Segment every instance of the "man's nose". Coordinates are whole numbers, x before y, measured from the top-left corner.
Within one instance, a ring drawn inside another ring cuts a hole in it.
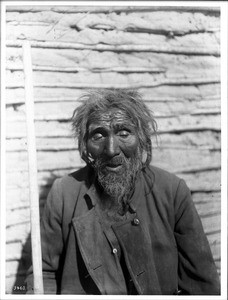
[[[106,144],[105,151],[107,156],[112,157],[118,155],[120,152],[119,143],[117,138],[113,136],[112,136],[108,138]]]

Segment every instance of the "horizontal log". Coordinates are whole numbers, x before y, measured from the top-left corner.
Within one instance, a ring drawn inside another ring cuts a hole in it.
[[[28,208],[30,204],[29,197],[29,188],[13,187],[15,188],[7,188],[6,191],[6,207],[7,211],[10,210],[16,210],[21,209]],[[26,178],[27,183],[28,182],[28,178]]]
[[[221,190],[221,171],[219,170],[211,170],[207,170],[198,172],[190,173],[176,173],[178,176],[185,180],[188,186],[192,192],[213,192],[215,191],[220,192]]]
[[[159,146],[164,149],[168,148],[171,149],[187,149],[196,148],[200,149],[217,150],[221,149],[221,136],[219,132],[214,132],[208,131],[196,132],[198,131],[194,132],[189,132],[177,134],[166,134],[166,133],[158,135],[158,146]],[[156,143],[154,143],[154,147],[156,147]]]
[[[81,84],[87,86],[93,82],[97,83],[94,85],[110,84],[115,79],[114,84],[122,83],[127,84],[127,81],[133,77],[137,81],[137,73],[134,77],[134,74],[128,75],[119,74],[115,73],[103,73],[99,74],[86,72],[80,73],[70,74],[66,73],[64,74],[48,72],[33,72],[33,76],[34,86],[37,87],[37,86],[54,87],[58,86],[60,87],[65,85],[68,87],[72,88]],[[24,87],[24,73],[18,71],[12,73],[8,71],[6,74],[6,86],[10,88],[20,87]],[[155,75],[149,75],[149,79],[153,81],[156,77],[154,78]],[[116,75],[116,80],[115,77]]]
[[[170,101],[185,100],[189,100],[196,101],[194,100],[212,99],[210,100],[220,98],[221,87],[220,83],[209,83],[211,84],[206,84],[194,86],[188,86],[187,89],[184,85],[176,87],[177,86],[164,86],[149,88],[150,87],[144,88],[139,88],[138,91],[142,94],[144,99],[149,99],[155,97],[155,99],[158,98],[162,99],[162,101]]]
[[[47,102],[62,102],[60,101],[67,102],[75,102],[84,92],[86,92],[81,89],[75,90],[77,89],[57,89],[53,88],[53,89],[34,88],[34,102],[37,103],[42,102],[40,103]],[[6,105],[17,104],[25,104],[24,88],[19,88],[17,89],[12,89],[14,90],[6,89]]]
[[[216,70],[212,69],[209,73],[203,72],[193,75],[189,69],[188,74],[173,74],[171,77],[167,74],[153,73],[155,74],[147,73],[142,73],[124,74],[112,72],[104,73],[94,73],[86,72],[70,74],[68,73],[63,73],[42,72],[38,71],[33,73],[34,86],[37,87],[41,86],[46,87],[67,87],[71,88],[84,87],[90,88],[94,86],[99,88],[103,86],[106,87],[118,86],[122,87],[131,85],[142,86],[146,86],[173,85],[178,85],[185,84],[189,85],[210,83],[215,83],[220,82],[219,71],[216,75]],[[11,72],[7,71],[6,76],[6,88],[13,88],[24,87],[24,73],[19,71]]]
[[[221,197],[219,197],[216,195],[220,193],[210,193],[204,194],[206,193],[200,193],[201,195],[200,199],[197,201],[193,195],[193,200],[195,204],[197,211],[201,218],[209,218],[212,216],[216,216],[214,215],[220,216],[221,212]]]
[[[181,98],[173,96],[153,96],[153,92],[150,94],[145,92],[147,97],[144,101],[148,106],[148,102],[152,102],[154,106],[155,105],[166,105],[168,102],[167,106],[171,106],[171,104],[182,105],[188,103],[189,101],[193,102],[189,105],[196,105],[200,108],[217,109],[221,107],[221,98],[217,95],[211,95],[211,97],[204,96],[206,98],[192,99],[187,99],[188,96],[186,95]],[[52,102],[56,103],[61,102],[76,102],[83,93],[82,89],[73,91],[75,95],[71,95],[70,93],[71,89],[65,92],[70,94],[68,95],[62,95],[62,97],[58,95],[52,95],[52,92],[49,92],[50,89],[46,89],[46,98],[44,94],[44,96],[38,97],[40,89],[36,89],[36,97],[34,100],[35,103],[47,103]],[[21,88],[13,90],[7,90],[7,94],[6,105],[8,107],[11,105],[20,105],[25,103],[24,94],[24,88],[19,89]],[[167,86],[163,88],[166,89],[172,86]],[[193,103],[197,101],[199,103]],[[156,102],[162,102],[160,104]],[[61,95],[62,92],[58,93]],[[18,97],[16,96],[18,93]]]
[[[153,32],[167,34],[168,32],[172,32],[178,35],[195,32],[212,32],[218,29],[220,26],[218,17],[208,15],[206,16],[200,13],[196,14],[185,12],[181,12],[174,11],[166,12],[164,18],[164,12],[155,11],[151,12],[139,12],[135,13],[130,11],[126,14],[118,14],[114,13],[104,14],[79,13],[63,15],[57,13],[46,11],[48,12],[36,13],[31,13],[15,15],[11,16],[7,13],[7,24],[21,26],[26,26],[47,25],[49,24],[53,26],[49,29],[48,33],[55,27],[55,31],[62,30],[63,32],[67,29],[74,29],[78,31],[89,28],[100,30],[100,29],[107,30],[114,30],[122,31],[120,30],[139,32]]]
[[[76,73],[80,72],[103,73],[109,72],[124,73],[164,73],[166,69],[159,68],[153,67],[155,68],[138,67],[132,68],[134,67],[118,67],[106,68],[102,67],[94,68],[72,67],[62,67],[42,66],[33,66],[33,71],[57,72],[64,73]],[[23,67],[19,64],[17,65],[13,64],[11,65],[7,65],[6,69],[11,71],[23,71]]]
[[[39,103],[35,104],[34,110],[35,112],[35,120],[62,120],[69,121],[72,116],[73,112],[80,104],[80,102],[66,102],[62,101],[64,102],[54,103]],[[23,104],[15,110],[14,111],[14,107],[8,107],[6,111],[6,116],[7,120],[12,121],[25,121],[25,105]]]
[[[90,45],[74,43],[62,42],[49,42],[35,41],[31,41],[31,47],[38,48],[64,49],[85,50],[105,51],[124,52],[144,52],[167,53],[175,54],[198,55],[212,55],[219,56],[220,54],[219,48],[215,46],[201,47],[193,48],[195,47],[175,46],[167,46],[141,45],[108,45],[98,44]],[[6,40],[6,47],[22,47],[24,41],[20,41]]]
[[[199,99],[193,101],[198,101],[198,103],[191,101],[191,104],[188,99],[182,99],[166,96],[168,97],[155,97],[154,98],[152,94],[149,99],[144,100],[145,104],[151,106],[153,112],[159,112],[162,108],[166,106],[173,110],[178,106],[188,105],[188,112],[190,107],[197,107],[197,114],[208,113],[213,112],[211,113],[216,113],[220,112],[221,107],[221,103],[220,98],[216,96],[203,100]],[[53,97],[40,98],[38,97],[34,99],[35,104],[36,103],[48,104],[50,102],[55,103],[56,108],[60,102],[64,103],[68,106],[67,102],[72,102],[75,104],[83,93],[84,92],[80,92],[77,96]],[[7,113],[11,114],[10,111],[16,110],[20,111],[22,109],[17,106],[24,105],[25,101],[23,97],[21,92],[21,97],[15,98],[11,97],[12,95],[6,100]],[[9,116],[11,119],[13,117]]]
[[[7,187],[6,192],[6,197],[7,201],[6,202],[6,206],[7,212],[10,211],[13,213],[21,210],[21,213],[25,210],[29,208],[30,204],[29,193],[29,187],[22,187],[18,186],[20,187],[16,187],[10,188],[12,187]],[[40,186],[39,189],[40,209],[42,209],[44,202],[45,201],[51,186],[54,180],[50,180],[50,183],[48,180],[47,185],[49,186]],[[24,181],[26,182],[27,181],[28,183],[28,179]]]
[[[22,255],[23,246],[21,242],[16,242],[18,243],[12,243],[6,244],[6,255],[5,257],[6,261],[19,260],[21,259]]]
[[[172,11],[164,13],[164,12],[155,11],[153,12],[144,13],[134,12],[126,14],[84,14],[84,17],[78,18],[73,14],[68,24],[72,27],[76,26],[77,30],[81,30],[86,28],[90,28],[111,30],[115,29],[117,30],[121,30],[139,32],[151,32],[166,33],[172,31],[174,35],[190,33],[194,32],[207,31],[212,31],[220,27],[219,18],[212,16],[205,16],[202,14],[195,14],[183,12],[176,12]]]
[[[8,228],[12,226],[18,226],[19,224],[23,224],[29,222],[30,222],[30,206],[28,206],[26,207],[14,210],[8,210],[6,216],[6,228]],[[29,198],[29,196],[26,197]],[[10,200],[9,198],[8,201]]]
[[[220,115],[204,115],[202,114],[201,116],[189,115],[182,116],[170,118],[164,118],[158,119],[157,117],[158,128],[158,132],[161,133],[180,133],[192,131],[206,131],[204,130],[220,131],[221,126],[220,121]]]
[[[61,122],[53,122],[49,121],[51,122],[37,122],[35,123],[35,127],[36,137],[72,137],[71,126],[69,123]],[[6,129],[7,133],[6,134],[6,138],[10,138],[14,137],[15,138],[19,138],[26,137],[26,131],[25,122],[7,122]]]
[[[170,40],[170,37],[167,38],[167,34],[171,33],[173,36],[173,31],[169,31],[164,34],[145,33],[137,33],[125,32],[118,29],[116,30],[98,30],[89,28],[79,31],[75,30],[75,16],[72,20],[74,24],[70,24],[68,20],[64,22],[69,24],[67,26],[61,24],[46,26],[40,26],[36,25],[32,26],[23,26],[14,25],[9,23],[6,28],[7,34],[8,45],[11,45],[10,41],[16,40],[27,39],[36,43],[36,41],[40,42],[55,43],[54,48],[59,47],[68,49],[75,48],[79,50],[85,49],[103,51],[122,51],[126,52],[133,51],[148,51],[168,53],[177,53],[194,54],[192,55],[203,53],[201,55],[210,54],[219,56],[219,41],[220,37],[219,32],[212,33],[199,30],[195,35],[194,33],[182,36],[176,36]],[[35,47],[44,48],[39,44],[34,44]],[[132,49],[131,45],[135,45],[137,49]],[[54,43],[47,46],[53,48]],[[196,26],[202,27],[202,22]],[[77,41],[77,44],[72,44],[72,41]],[[164,18],[162,18],[163,22],[162,23],[164,26]],[[165,27],[170,28],[170,24]]]
[[[105,13],[116,12],[118,13],[123,11],[128,13],[130,9],[131,12],[135,11],[139,12],[140,11],[170,11],[191,12],[202,12],[208,14],[217,15],[221,12],[219,7],[191,6],[191,7],[183,5],[184,6],[157,6],[153,5],[141,6],[134,5],[136,6],[132,6],[128,7],[124,6],[119,7],[113,6],[104,7],[100,6],[94,6],[84,7],[78,6],[77,8],[73,7],[64,7],[56,6],[52,7],[53,11],[58,12],[67,13],[72,12],[88,12],[92,11],[93,13],[96,12],[103,12]]]
[[[25,244],[26,241],[29,236],[30,232],[30,223],[28,222],[26,222],[22,224],[18,224],[17,226],[9,227],[6,232],[6,242],[7,244],[12,243],[21,242],[19,243]],[[8,276],[10,275],[9,273]]]
[[[167,75],[172,74],[177,74],[190,73],[195,74],[212,71],[219,73],[220,63],[220,58],[213,56],[192,56],[157,53],[143,52],[145,53],[137,52],[129,53],[101,52],[86,50],[78,51],[63,49],[48,49],[32,48],[32,58],[34,69],[39,68],[47,68],[51,67],[55,70],[57,66],[61,69],[66,68],[72,71],[72,61],[73,61],[75,69],[81,71],[85,70],[98,71],[102,72],[106,70],[122,71],[126,70],[137,70],[139,71],[148,69],[155,70],[157,69],[162,71],[166,70]],[[12,48],[8,47],[6,55],[7,56],[6,67],[10,69],[23,67],[22,56],[22,48]]]
[[[16,260],[17,261],[6,261],[6,271],[5,276],[8,278],[13,276],[17,274],[18,278],[20,276],[24,276],[24,280],[25,278],[26,272],[29,266],[27,261],[22,262],[24,263],[24,267],[23,264],[22,266],[20,261]],[[23,284],[23,282],[20,283]],[[25,294],[25,291],[24,292]]]
[[[221,211],[220,208],[220,204],[218,203],[214,204],[213,204],[205,206],[200,205],[196,205],[196,208],[201,219],[210,219],[212,217],[216,217],[220,220]]]
[[[28,187],[24,188],[19,187],[13,188],[7,188],[6,191],[6,199],[7,199],[6,203],[6,207],[7,211],[10,210],[16,210],[26,208],[28,208],[30,204],[29,197],[29,189]]]
[[[150,87],[137,89],[142,95],[145,100],[149,99],[153,99],[157,101],[171,102],[176,101],[194,101],[207,99],[213,101],[221,98],[220,95],[221,88],[220,83],[210,84],[199,85],[195,86],[188,86],[188,89],[184,85],[177,86],[179,87],[168,85],[149,88]],[[59,98],[62,101],[74,101],[78,99],[86,90],[81,89],[53,88],[38,88],[34,87],[34,97],[36,102],[46,102],[57,101]],[[24,103],[24,88],[18,88],[14,89],[5,89],[6,97],[6,103]]]
[[[220,232],[221,228],[220,215],[214,215],[216,216],[211,216],[207,218],[201,218],[201,219],[206,236],[207,235],[209,235],[215,232]]]
[[[54,87],[61,88],[59,87],[77,88],[106,87],[119,86],[123,88],[126,86],[129,87],[146,87],[164,85],[192,85],[196,84],[219,83],[220,81],[219,67],[205,68],[189,68],[188,65],[179,65],[179,69],[175,68],[169,69],[168,64],[166,67],[166,72],[146,72],[142,73],[140,72],[124,74],[123,72],[106,72],[94,73],[89,71],[72,73],[66,72],[36,71],[33,72],[34,87],[42,86],[45,87]],[[17,88],[24,87],[24,71],[14,71],[12,72],[8,70],[6,73],[6,88]]]
[[[192,12],[198,12],[211,13],[216,15],[220,13],[220,6],[189,6],[185,5],[177,6],[161,5],[157,6],[155,5],[151,5],[148,3],[150,5],[142,6],[134,5],[134,6],[130,5],[121,6],[109,5],[110,6],[102,5],[103,6],[97,5],[92,5],[88,6],[84,5],[70,6],[54,5],[56,6],[38,5],[26,5],[6,6],[7,13],[10,12],[23,13],[27,13],[32,12],[30,13],[50,11],[69,14],[70,13],[79,13],[77,12],[86,13],[110,13],[117,12],[115,13],[126,12],[133,12],[138,11],[136,12],[147,11],[169,11]]]
[[[36,147],[37,151],[54,151],[73,150],[78,150],[77,143],[72,137],[65,138],[37,138],[36,141]],[[27,142],[26,138],[23,138],[19,139],[10,139],[6,140],[6,151],[8,152],[27,151]]]
[[[147,106],[153,113],[155,118],[166,117],[173,117],[181,115],[191,115],[195,116],[200,115],[213,115],[220,114],[221,111],[220,106],[220,100],[208,101],[204,100],[194,101],[178,101],[170,103],[169,102],[155,101],[151,96],[151,100],[146,101]],[[82,103],[78,101],[71,101],[67,102],[63,101],[55,103],[54,102],[46,103],[35,103],[35,120],[63,120],[68,121],[71,117],[74,110]],[[25,121],[25,106],[24,104],[19,107],[8,106],[6,110],[6,119],[9,121]]]
[[[9,229],[10,227],[14,227],[16,226],[25,224],[30,222],[30,206],[29,194],[27,194],[23,200],[22,199],[23,203],[28,203],[28,205],[23,207],[18,207],[14,209],[8,209],[6,215],[6,229]],[[46,200],[47,194],[45,195],[45,199],[41,198],[39,202],[40,206],[39,208],[40,214],[41,216],[43,210],[44,204]],[[40,194],[43,194],[43,189],[39,190]],[[9,201],[14,201],[14,199],[6,199]],[[19,206],[21,203],[19,199],[18,198],[17,202],[18,200]],[[40,196],[43,197],[43,196],[44,195]]]
[[[42,191],[46,187],[50,187],[53,183],[55,179],[71,173],[83,166],[83,164],[77,168],[71,167],[73,168],[67,169],[57,169],[50,171],[42,171],[38,172],[38,177],[39,191]],[[6,188],[7,190],[18,189],[23,189],[26,193],[26,189],[30,188],[29,187],[28,182],[28,171],[18,171],[14,172],[10,172],[10,173],[6,172]]]
[[[156,87],[166,85],[172,85],[177,86],[184,85],[186,86],[191,85],[195,85],[212,84],[220,82],[220,78],[216,77],[207,78],[201,77],[203,78],[163,78],[163,79],[146,82],[146,81],[126,83],[83,83],[85,82],[68,84],[69,83],[44,83],[42,82],[34,84],[34,87],[45,88],[54,88],[83,89],[113,89],[111,88],[120,89],[137,89],[145,87]],[[23,88],[24,84],[17,83],[11,84],[13,83],[8,83],[6,88],[10,89]]]
[[[16,275],[18,270],[19,265],[19,261],[15,261],[11,262],[6,262],[6,271],[5,275],[8,277],[14,275]]]
[[[199,193],[195,192],[197,193],[192,193],[192,197],[195,204],[196,205],[201,205],[203,206],[205,204],[213,205],[214,202],[216,206],[219,205],[221,205],[221,194],[220,192],[204,193]]]
[[[48,12],[40,14],[24,14],[20,15],[11,21],[7,18],[7,24],[9,28],[13,27],[35,27],[39,26],[42,27],[51,25],[50,29],[46,30],[46,34],[48,34],[54,29],[59,39],[58,31],[62,31],[62,35],[67,36],[70,30],[75,30],[76,32],[88,29],[105,30],[104,35],[106,31],[110,31],[117,30],[119,34],[121,31],[141,33],[151,33],[168,35],[172,38],[177,35],[177,36],[195,33],[217,32],[220,28],[219,19],[213,16],[205,16],[202,14],[193,15],[192,13],[167,12],[164,19],[164,12],[136,13],[131,13],[126,15],[120,14],[70,14],[65,16]],[[42,30],[39,30],[41,33],[42,38]]]
[[[220,169],[221,164],[220,160],[221,156],[220,157],[220,152],[211,152],[207,150],[199,150],[197,149],[193,150],[187,149],[189,150],[177,149],[175,151],[168,149],[162,149],[156,148],[158,149],[154,149],[152,162],[156,162],[156,164],[162,168],[172,172],[178,173],[183,172],[187,173],[198,172],[202,170],[207,170]]]
[[[59,152],[38,152],[37,155],[37,167],[39,171],[50,170],[58,169],[58,168],[62,169],[76,167],[82,164],[82,160],[81,159],[78,151],[63,151]],[[17,153],[7,153],[6,156],[6,168],[7,172],[13,172],[18,171],[27,170],[28,167],[27,154],[26,152],[19,152]]]

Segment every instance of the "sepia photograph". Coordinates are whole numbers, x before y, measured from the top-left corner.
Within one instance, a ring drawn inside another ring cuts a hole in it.
[[[42,299],[76,299],[100,299],[109,295],[117,299],[150,296],[150,299],[199,299],[203,296],[211,296],[221,300],[227,298],[227,77],[227,2],[144,1],[90,2],[1,1],[1,76],[1,299],[31,299],[35,294]]]

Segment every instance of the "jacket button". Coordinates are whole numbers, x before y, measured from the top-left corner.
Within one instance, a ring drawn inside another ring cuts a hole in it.
[[[136,218],[133,220],[133,224],[137,226],[137,224],[138,226],[140,222],[138,218]]]
[[[112,250],[113,254],[116,254],[117,253],[117,249],[115,248]]]

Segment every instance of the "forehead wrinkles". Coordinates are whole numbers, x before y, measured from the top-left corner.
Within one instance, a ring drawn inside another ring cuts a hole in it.
[[[116,123],[126,123],[130,125],[135,126],[135,125],[133,121],[124,111],[118,110],[112,110],[108,112],[98,112],[94,111],[90,116],[88,121],[88,125],[102,123],[104,123],[109,126],[113,125]]]

